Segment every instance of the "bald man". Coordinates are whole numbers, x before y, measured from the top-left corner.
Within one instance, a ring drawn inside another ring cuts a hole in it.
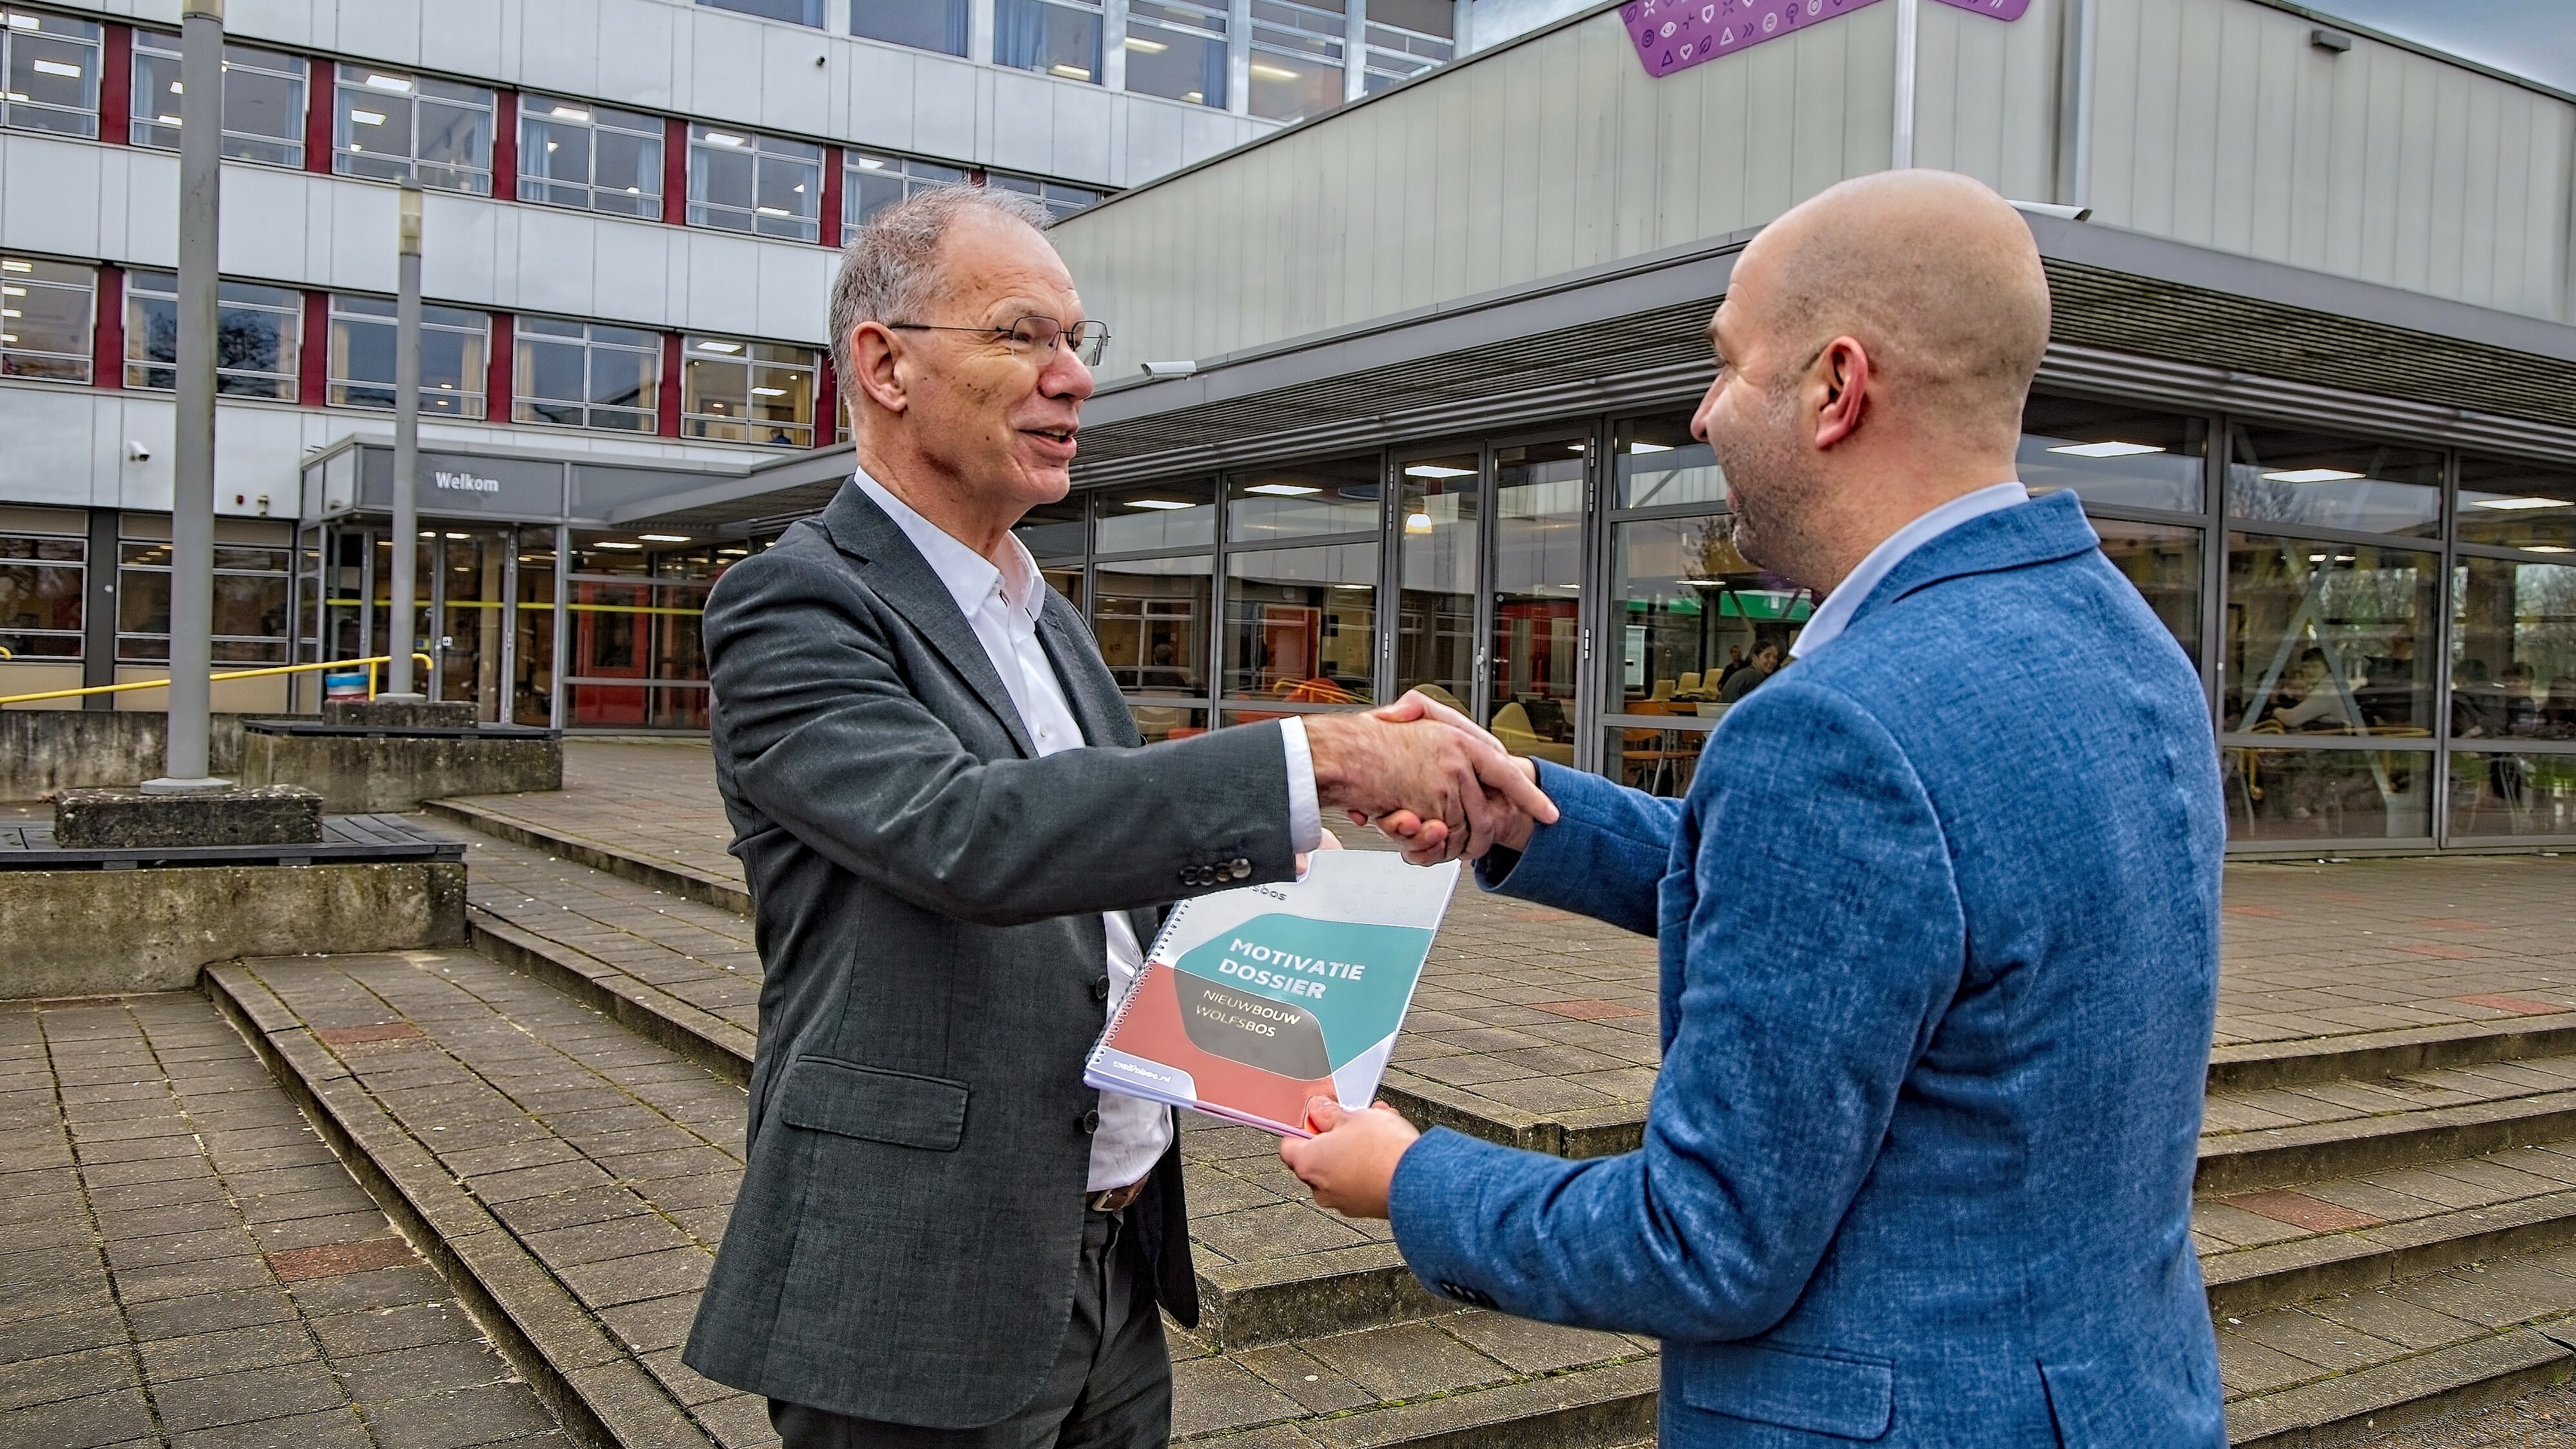
[[[1564,1324],[1651,1334],[1663,1340],[1662,1446],[1908,1445],[2209,1446],[2224,1443],[2214,1340],[2189,1231],[2190,1192],[2216,991],[2222,815],[2209,718],[2194,667],[2126,579],[2107,563],[2072,493],[2031,500],[2015,475],[2020,412],[2049,331],[2046,285],[2030,233],[2004,201],[1968,178],[1911,170],[1844,183],[1780,218],[1744,251],[1710,332],[1722,366],[1693,423],[1724,465],[1740,551],[1823,595],[1786,668],[1726,714],[1685,801],[1665,801],[1544,762],[1528,767],[1562,812],[1555,825],[1516,825],[1478,866],[1485,887],[1659,936],[1663,1060],[1639,1151],[1572,1163],[1317,1103],[1317,1138],[1282,1150],[1324,1205],[1391,1218],[1396,1241],[1424,1284],[1455,1300]]]

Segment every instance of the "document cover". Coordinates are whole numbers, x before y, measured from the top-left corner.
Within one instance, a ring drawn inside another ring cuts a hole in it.
[[[1095,1088],[1190,1108],[1280,1134],[1307,1138],[1306,1103],[1315,1096],[1332,1096],[1354,1111],[1371,1104],[1460,866],[1411,867],[1392,851],[1317,852],[1303,881],[1224,891],[1175,906],[1141,972],[1086,1066],[1085,1083]]]

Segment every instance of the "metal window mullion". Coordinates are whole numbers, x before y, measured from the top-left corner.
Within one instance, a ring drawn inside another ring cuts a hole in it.
[[[2434,634],[2437,664],[2433,733],[2437,746],[2429,804],[2432,815],[2427,831],[2438,850],[2450,846],[2451,731],[2455,668],[2454,647],[2455,591],[2463,586],[2457,578],[2457,491],[2461,459],[2457,450],[2445,450],[2441,505],[2439,584],[2434,600],[2437,612]]]
[[[1214,477],[1214,551],[1212,563],[1211,608],[1208,649],[1212,655],[1206,677],[1211,730],[1223,726],[1223,716],[1216,712],[1225,694],[1224,673],[1228,627],[1227,616],[1229,567],[1232,550],[1230,538],[1231,475],[1221,473]]]
[[[549,725],[556,729],[564,728],[568,713],[567,668],[569,649],[569,600],[571,577],[570,528],[559,523],[554,529],[556,582],[553,591],[553,638]],[[568,504],[570,464],[563,464],[565,475],[565,496]]]
[[[1489,442],[1478,443],[1478,471],[1475,488],[1479,533],[1475,581],[1475,599],[1472,615],[1474,632],[1468,713],[1480,726],[1489,724],[1491,709],[1492,648],[1496,621],[1495,596],[1499,579],[1500,520],[1497,515],[1496,448]]]
[[[1249,115],[1249,85],[1251,0],[1231,0],[1228,9],[1228,30],[1227,39],[1228,71],[1227,112],[1236,115]]]
[[[1575,768],[1599,772],[1601,760],[1600,723],[1606,691],[1599,681],[1606,676],[1612,646],[1607,559],[1609,492],[1614,479],[1614,422],[1606,415],[1595,419],[1587,451],[1583,518],[1579,529],[1578,604],[1578,660],[1575,720]]]
[[[1372,679],[1372,697],[1380,703],[1392,702],[1398,681],[1395,656],[1399,644],[1402,610],[1401,546],[1402,488],[1392,449],[1380,451],[1380,552],[1379,607],[1377,621],[1377,652]]]
[[[2225,528],[2225,482],[2233,445],[2232,420],[2224,415],[2206,415],[2204,448],[2203,567],[2199,664],[2211,727],[2215,732],[2222,725],[2226,689],[2225,672],[2228,628],[2225,609],[2229,538]]]
[[[1364,97],[1367,69],[1366,0],[1345,0],[1345,14],[1343,66],[1343,101],[1346,105]]]

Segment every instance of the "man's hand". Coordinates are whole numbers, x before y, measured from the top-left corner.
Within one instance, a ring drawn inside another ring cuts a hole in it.
[[[1417,692],[1409,692],[1395,702],[1372,711],[1375,716],[1389,721],[1434,720],[1476,737],[1490,747],[1479,776],[1488,780],[1501,771],[1512,771],[1537,789],[1536,762],[1509,754],[1499,740],[1460,713]],[[1354,816],[1354,823],[1374,823],[1381,833],[1400,844],[1408,861],[1421,866],[1452,857],[1439,822],[1426,822],[1410,811],[1399,810],[1371,821]],[[1507,811],[1491,840],[1475,854],[1480,858],[1495,845],[1523,850],[1536,823],[1553,823],[1557,817],[1552,804],[1542,819],[1515,808]],[[1489,804],[1499,803],[1489,789]]]
[[[1280,1152],[1284,1164],[1311,1189],[1318,1204],[1352,1217],[1387,1218],[1392,1178],[1403,1154],[1421,1134],[1382,1100],[1365,1112],[1351,1113],[1330,1097],[1316,1097],[1308,1103],[1307,1125],[1319,1134],[1311,1139],[1282,1138]]]
[[[1412,705],[1401,702],[1385,712],[1307,716],[1305,725],[1320,804],[1352,812],[1358,819],[1375,820],[1402,812],[1419,824],[1407,839],[1407,857],[1416,861],[1481,855],[1508,832],[1527,833],[1523,818],[1554,822],[1557,813],[1530,773],[1481,730],[1421,714],[1399,715]]]

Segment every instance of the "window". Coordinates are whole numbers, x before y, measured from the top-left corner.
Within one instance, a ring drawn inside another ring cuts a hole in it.
[[[1481,558],[1479,454],[1471,449],[1454,455],[1403,459],[1395,468],[1399,499],[1397,633],[1395,655],[1397,692],[1418,688],[1464,712],[1471,710],[1475,686],[1476,620],[1479,563]]]
[[[520,200],[656,219],[662,208],[663,126],[655,117],[590,104],[526,95],[521,99],[518,196]]]
[[[331,301],[328,353],[328,404],[332,406],[392,409],[396,403],[396,303],[386,299],[334,294]],[[426,305],[422,306],[420,411],[425,416],[478,419],[486,415],[484,394],[489,323],[480,311]]]
[[[966,182],[968,174],[962,169],[924,161],[851,152],[845,154],[845,182],[843,194],[843,224],[845,228],[866,224],[882,211],[919,192],[938,186]]]
[[[995,63],[1033,71],[1073,81],[1099,82],[1102,17],[1098,0],[995,0]]]
[[[2532,553],[2559,555],[2576,554],[2576,471],[2501,459],[2464,456],[2460,459],[2458,539],[2463,544],[2520,549]]]
[[[1053,219],[1061,219],[1100,201],[1106,195],[1102,191],[1055,182],[988,173],[988,184],[996,188],[1018,192],[1040,198]]]
[[[212,660],[251,664],[287,662],[288,549],[218,542],[214,550]],[[118,662],[161,663],[168,661],[170,617],[170,544],[164,541],[126,541],[120,545],[118,602]]]
[[[6,28],[0,28],[0,73],[6,76],[5,109],[0,109],[0,121],[10,127],[92,138],[99,134],[98,118],[100,70],[102,62],[102,27],[93,22],[12,9],[0,9]]]
[[[813,445],[815,406],[816,354],[810,349],[779,344],[691,336],[684,340],[682,371],[682,434],[687,437],[803,448]]]
[[[699,4],[712,8],[818,28],[823,25],[823,0],[698,0]]]
[[[688,224],[807,241],[818,241],[822,149],[817,145],[694,124],[690,129]]]
[[[1381,499],[1378,460],[1370,456],[1240,475],[1228,489],[1224,644],[1224,692],[1228,697],[1314,704],[1370,703],[1373,698]]]
[[[520,318],[516,330],[514,419],[519,422],[610,429],[649,433],[655,430],[659,393],[660,336],[649,331],[543,318]]]
[[[494,95],[486,89],[353,64],[339,67],[335,119],[335,169],[339,174],[397,181],[416,179],[422,187],[489,195]]]
[[[1345,19],[1344,0],[1317,0],[1311,4],[1293,4],[1278,0],[1253,0],[1248,105],[1252,115],[1289,122],[1333,109],[1342,103]]]
[[[1126,38],[1126,88],[1131,91],[1224,109],[1227,104],[1227,14],[1224,6],[1179,0],[1130,0]]]
[[[228,158],[301,168],[304,160],[303,139],[308,63],[301,57],[229,43],[224,49],[221,153]],[[181,61],[179,36],[138,30],[134,45],[130,135],[133,144],[175,150],[179,145]]]
[[[1366,0],[1366,91],[1373,94],[1452,58],[1456,8],[1450,0]]]
[[[2433,451],[2281,429],[2247,428],[2237,430],[2228,475],[2228,512],[2235,518],[2297,530],[2317,527],[2430,539],[2439,535],[2443,455]]]
[[[17,659],[81,659],[86,541],[81,537],[14,533],[0,535],[0,645]]]
[[[0,257],[0,376],[80,383],[90,382],[96,275],[94,267],[16,257]]]
[[[2203,510],[2207,427],[2206,420],[2143,409],[2127,404],[2033,395],[2027,400],[2017,461],[2021,481],[2036,495],[2071,488],[2086,504],[2198,514]]]
[[[302,296],[292,289],[226,281],[218,287],[217,390],[220,396],[296,400]],[[177,333],[174,273],[137,271],[128,275],[126,293],[126,386],[147,389],[174,389]]]
[[[851,0],[851,32],[855,35],[899,45],[962,57],[968,54],[968,8],[966,0]]]

